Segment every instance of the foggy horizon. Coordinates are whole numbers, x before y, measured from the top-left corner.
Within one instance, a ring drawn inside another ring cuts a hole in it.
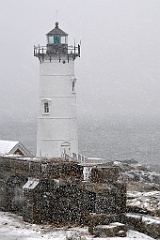
[[[22,0],[1,0],[0,26],[1,30],[0,46],[1,58],[0,100],[1,118],[22,119],[24,118],[35,119],[37,115],[38,97],[39,69],[39,62],[33,55],[33,46],[38,44],[42,45],[46,45],[46,38],[45,34],[54,28],[56,20],[59,22],[59,27],[69,34],[69,45],[81,43],[81,58],[75,61],[75,69],[77,100],[77,114],[79,118],[95,116],[97,119],[114,117],[127,118],[160,118],[160,109],[159,105],[160,99],[160,34],[160,17],[159,13],[160,7],[160,2],[157,0],[124,0],[78,1],[68,0],[67,3],[69,7],[67,7],[64,0],[56,1],[52,0],[42,1],[30,0],[26,1]]]

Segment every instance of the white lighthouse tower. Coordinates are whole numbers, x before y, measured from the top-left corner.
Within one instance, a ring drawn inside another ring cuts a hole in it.
[[[47,34],[47,45],[43,47],[42,46],[34,47],[34,56],[39,57],[40,67],[39,99],[38,133],[37,131],[37,157],[61,157],[65,155],[65,154],[71,157],[74,153],[78,153],[77,119],[76,114],[76,96],[75,87],[76,79],[74,75],[74,61],[76,57],[80,57],[80,46],[68,46],[68,34],[67,34],[59,28],[57,21],[54,29]]]

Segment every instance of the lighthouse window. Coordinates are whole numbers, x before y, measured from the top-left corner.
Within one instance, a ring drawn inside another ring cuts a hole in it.
[[[44,102],[44,113],[49,113],[49,103],[48,102]]]
[[[60,36],[54,36],[54,44],[59,44],[60,42]]]

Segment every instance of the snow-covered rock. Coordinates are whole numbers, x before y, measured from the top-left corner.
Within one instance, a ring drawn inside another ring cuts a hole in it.
[[[147,165],[141,165],[135,161],[136,162],[122,161],[115,161],[114,164],[115,165],[119,167],[119,180],[121,180],[131,182],[138,182],[147,184],[151,184],[151,187],[154,187],[158,189],[156,190],[160,190],[160,174],[157,170],[157,172],[153,171],[154,168]],[[157,168],[158,170],[158,167]]]
[[[160,216],[160,191],[143,192],[133,191],[128,191],[127,194],[127,208],[131,210],[129,211],[144,212],[152,214],[150,215]]]

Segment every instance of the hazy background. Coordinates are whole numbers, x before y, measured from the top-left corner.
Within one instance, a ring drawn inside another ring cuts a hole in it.
[[[74,44],[74,38],[77,44],[81,41],[82,54],[80,59],[76,60],[75,73],[77,80],[76,91],[77,89],[77,110],[79,122],[79,128],[80,140],[89,130],[91,137],[98,136],[97,142],[102,136],[98,130],[98,135],[95,134],[95,129],[86,126],[85,121],[88,120],[88,126],[99,124],[103,127],[107,121],[106,131],[113,130],[114,120],[124,126],[121,132],[126,132],[126,136],[128,136],[126,125],[133,131],[135,122],[141,123],[142,127],[148,122],[151,127],[155,126],[154,134],[159,134],[155,141],[159,150],[159,143],[160,131],[158,130],[160,117],[160,6],[160,0],[45,0],[0,0],[0,116],[0,138],[9,138],[13,140],[23,140],[24,136],[29,140],[30,134],[25,125],[18,130],[13,127],[13,123],[18,124],[29,122],[33,136],[31,141],[35,142],[37,110],[38,92],[39,64],[38,59],[33,57],[33,46],[38,44],[42,45],[46,44],[46,34],[55,27],[55,21],[58,21],[60,28],[69,34],[69,43]],[[114,140],[122,143],[122,139],[114,137],[111,145],[116,144]],[[80,149],[84,148],[82,141]],[[12,137],[8,136],[12,130]],[[131,157],[128,154],[124,157]],[[102,133],[106,130],[103,128]],[[8,126],[6,131],[5,126]]]

